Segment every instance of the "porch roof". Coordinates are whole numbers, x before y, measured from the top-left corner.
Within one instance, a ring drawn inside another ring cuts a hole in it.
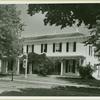
[[[74,55],[72,56],[47,56],[51,59],[56,60],[60,60],[73,59],[85,59],[85,57],[80,55],[75,55],[77,56]]]

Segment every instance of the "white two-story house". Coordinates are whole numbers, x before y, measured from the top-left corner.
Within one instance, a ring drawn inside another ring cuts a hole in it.
[[[78,70],[78,66],[89,64],[93,65],[98,63],[98,61],[96,57],[94,55],[94,49],[93,47],[89,45],[85,46],[85,44],[83,42],[87,40],[90,37],[86,35],[81,33],[70,33],[68,34],[58,34],[44,35],[32,37],[24,38],[22,39],[23,43],[23,53],[36,52],[34,53],[40,54],[45,53],[47,57],[48,57],[54,61],[55,59],[56,63],[55,68],[55,73],[53,74],[72,76],[78,76],[79,74]],[[32,68],[30,68],[35,66],[31,66],[30,65],[29,69],[30,70],[29,73],[33,73],[32,72]]]
[[[33,52],[39,54],[45,53],[47,57],[48,57],[52,60],[56,62],[55,65],[55,70],[54,75],[59,75],[72,77],[75,76],[79,76],[78,67],[81,66],[86,66],[84,65],[89,64],[93,65],[98,63],[98,57],[97,59],[94,55],[94,47],[90,46],[92,45],[87,45],[87,46],[82,42],[86,41],[89,37],[89,35],[87,35],[80,33],[70,33],[68,34],[58,34],[44,35],[31,37],[23,38],[21,39],[23,46],[23,54],[27,54],[31,52]],[[20,60],[18,60],[17,64],[16,62],[16,67],[14,67],[14,69],[17,75],[18,74],[25,73],[25,68],[22,67],[24,66],[20,64]],[[7,68],[7,64],[5,63],[4,65],[0,64],[0,72],[5,73],[7,73],[9,69]],[[34,74],[34,70],[33,72],[34,66],[30,65],[32,66],[28,66],[27,69],[28,74]],[[95,77],[98,77],[99,70],[98,72],[97,70],[94,74]]]

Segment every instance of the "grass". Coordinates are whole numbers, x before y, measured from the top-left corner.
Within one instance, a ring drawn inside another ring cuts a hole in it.
[[[87,85],[91,86],[100,87],[100,80],[92,79],[87,79],[75,78],[68,78],[60,77],[57,79],[68,81],[72,83],[76,83],[82,85]]]
[[[70,87],[66,86],[68,87],[58,87],[50,89],[35,88],[32,88],[20,89],[20,92],[16,91],[4,92],[0,94],[0,96],[100,96],[100,89],[96,89],[86,88]]]
[[[68,86],[64,87],[60,86],[59,87],[55,87],[50,89],[40,88],[30,88],[18,89],[21,91],[6,91],[1,93],[0,96],[100,96],[100,89],[96,88],[88,88],[80,87]],[[67,81],[65,82],[69,81],[71,83],[76,83],[82,85],[88,85],[93,86],[100,87],[100,80],[91,79],[83,80],[85,79],[75,78],[71,78],[59,77],[58,79],[62,81],[63,80]]]

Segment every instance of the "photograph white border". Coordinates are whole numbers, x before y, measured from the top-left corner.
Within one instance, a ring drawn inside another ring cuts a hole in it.
[[[100,100],[100,96],[0,96],[0,100]],[[0,4],[32,4],[30,3],[39,4],[50,4],[57,3],[55,4],[64,3],[100,3],[100,0],[0,0]]]

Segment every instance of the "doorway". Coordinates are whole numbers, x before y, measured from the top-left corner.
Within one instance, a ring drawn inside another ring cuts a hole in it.
[[[54,74],[56,75],[60,75],[61,71],[61,62],[56,62],[55,65]]]
[[[68,73],[75,73],[76,60],[66,60],[65,63],[66,63],[65,66],[66,64],[65,68],[66,68],[65,72]]]

